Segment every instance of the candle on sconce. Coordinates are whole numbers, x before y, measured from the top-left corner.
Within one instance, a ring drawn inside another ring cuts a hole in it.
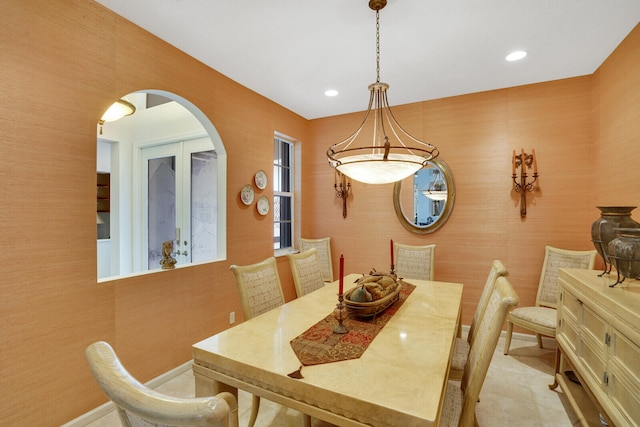
[[[343,295],[344,277],[344,257],[341,253],[340,259],[339,286],[339,295],[341,296]]]
[[[535,149],[532,149],[532,154],[533,170],[534,174],[537,174],[537,162],[535,154]]]
[[[515,176],[516,174],[516,153],[514,148],[513,152],[512,163],[512,175]]]
[[[525,153],[523,147],[521,150],[521,170],[522,175],[526,175],[526,170]]]

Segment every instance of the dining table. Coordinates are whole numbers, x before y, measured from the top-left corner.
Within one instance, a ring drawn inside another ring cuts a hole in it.
[[[411,287],[411,294],[405,294],[401,303],[395,310],[361,354],[354,358],[315,364],[303,364],[292,347],[293,341],[332,317],[338,301],[338,281],[296,299],[194,344],[192,349],[196,396],[210,396],[225,390],[235,394],[240,389],[338,426],[437,427],[441,418],[453,349],[460,323],[463,285],[458,283],[404,279],[402,287]],[[344,277],[345,294],[363,274],[351,274]],[[339,336],[329,338],[358,340],[355,332],[351,338]],[[361,321],[374,323],[379,320],[374,318]],[[349,327],[350,318],[344,324]]]

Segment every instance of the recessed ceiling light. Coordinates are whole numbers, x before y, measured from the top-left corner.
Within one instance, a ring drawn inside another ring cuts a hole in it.
[[[329,97],[334,97],[338,95],[339,93],[338,91],[333,89],[329,89],[324,92],[325,95]]]
[[[515,51],[506,56],[506,60],[511,62],[520,60],[527,56],[527,52],[525,51]]]

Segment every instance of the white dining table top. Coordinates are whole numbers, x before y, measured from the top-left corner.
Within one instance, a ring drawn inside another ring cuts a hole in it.
[[[452,350],[454,345],[461,310],[462,284],[430,281],[406,280],[417,287],[369,346],[361,357],[357,359],[303,367],[301,380],[286,376],[301,366],[289,342],[332,312],[337,302],[338,281],[193,345],[194,363],[264,389],[363,423],[378,426],[434,426],[438,424],[445,392]],[[359,275],[350,275],[345,278],[345,293]]]

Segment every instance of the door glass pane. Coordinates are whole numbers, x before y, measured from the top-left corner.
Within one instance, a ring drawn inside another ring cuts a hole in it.
[[[209,261],[217,258],[217,184],[217,156],[214,150],[192,153],[191,160],[191,262],[200,262]]]
[[[162,242],[176,239],[176,187],[175,164],[175,156],[148,159],[148,269],[159,269],[162,256]]]

